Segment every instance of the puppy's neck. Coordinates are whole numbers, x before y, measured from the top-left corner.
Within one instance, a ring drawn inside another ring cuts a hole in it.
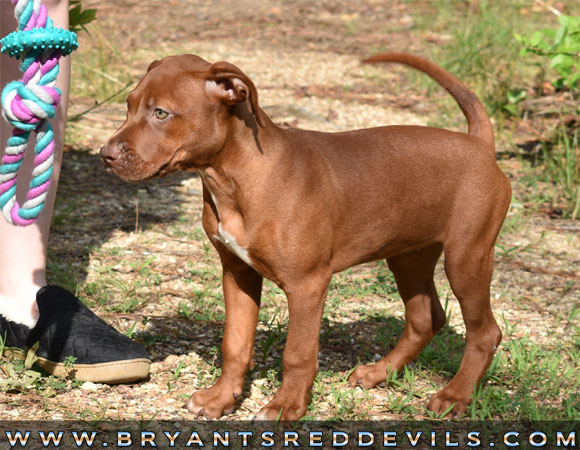
[[[259,190],[266,187],[261,185],[264,179],[261,175],[270,171],[276,161],[279,150],[283,130],[278,127],[263,113],[265,120],[265,127],[260,127],[257,123],[255,117],[243,103],[234,107],[226,126],[228,130],[226,140],[222,148],[207,164],[197,168],[205,186],[211,194],[214,202],[220,205],[220,210],[243,207],[245,198],[257,195]]]

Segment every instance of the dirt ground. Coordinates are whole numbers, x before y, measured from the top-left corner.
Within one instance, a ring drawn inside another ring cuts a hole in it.
[[[144,343],[154,359],[150,379],[141,384],[112,386],[88,383],[57,390],[49,395],[38,392],[0,394],[0,418],[76,418],[80,417],[193,419],[182,406],[195,389],[209,385],[215,376],[222,325],[218,259],[201,229],[201,182],[197,176],[185,173],[143,184],[127,184],[103,171],[97,150],[124,120],[124,103],[108,103],[70,124],[49,252],[53,279],[80,288],[80,296],[113,325]],[[379,49],[393,49],[421,54],[449,38],[448,34],[428,30],[411,32],[415,4],[406,2],[301,0],[269,2],[243,0],[234,2],[113,0],[85,2],[98,9],[98,27],[123,58],[126,77],[137,81],[151,61],[172,53],[195,53],[210,61],[227,60],[241,67],[258,87],[262,107],[276,123],[326,131],[336,131],[390,124],[428,124],[438,113],[437,100],[447,95],[440,90],[427,97],[425,87],[409,81],[404,67],[364,67],[359,60]],[[508,338],[529,335],[530,340],[550,345],[573,332],[564,319],[580,304],[580,224],[540,214],[524,215],[525,206],[518,200],[522,163],[517,158],[503,158],[499,163],[513,182],[514,198],[507,225],[499,238],[492,292],[493,310],[502,328],[511,327]],[[340,313],[329,312],[328,335],[346,322],[356,341],[350,348],[338,337],[328,337],[321,346],[321,368],[337,386],[358,360],[363,343],[377,328],[356,320],[360,308],[386,310],[383,296],[357,292],[340,294]],[[258,338],[264,354],[258,362],[267,368],[252,372],[247,394],[231,418],[251,418],[274,392],[271,369],[279,359],[283,342],[276,341],[272,353],[265,345],[273,326],[264,318]],[[401,417],[385,403],[385,391],[381,388],[354,395],[358,417],[389,419]],[[459,309],[439,265],[436,281],[442,299],[448,298],[452,324],[456,333],[463,331]],[[418,408],[450,378],[434,374],[429,381],[417,380],[421,395],[411,400]],[[265,310],[277,314],[278,323],[285,323],[284,299],[279,291],[269,285]],[[320,419],[334,416],[337,405],[327,394],[319,395],[311,413]],[[390,332],[400,332],[403,309],[396,293],[391,293],[386,309],[394,319]],[[69,116],[83,112],[95,101],[73,87]],[[346,279],[369,276],[378,266],[372,263],[349,273]],[[95,38],[81,33],[79,53],[88,52]],[[372,358],[385,350],[378,341],[365,350]],[[505,144],[500,142],[498,153],[510,154]]]

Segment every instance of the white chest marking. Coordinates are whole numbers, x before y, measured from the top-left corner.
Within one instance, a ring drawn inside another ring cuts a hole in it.
[[[252,262],[246,249],[240,246],[232,234],[228,232],[223,228],[221,223],[218,223],[218,233],[214,237],[248,265],[252,266]],[[207,181],[207,175],[202,171],[198,171],[205,185],[209,192],[215,207],[218,214],[218,221],[219,219],[219,209],[217,199],[215,194],[212,190]]]
[[[218,234],[214,237],[224,245],[237,256],[247,264],[251,266],[252,262],[246,249],[240,246],[232,235],[222,228],[221,222],[218,225]]]

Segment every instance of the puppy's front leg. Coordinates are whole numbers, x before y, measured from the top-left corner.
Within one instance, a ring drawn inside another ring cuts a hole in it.
[[[331,274],[326,272],[315,275],[310,275],[308,279],[286,285],[284,289],[288,299],[289,317],[288,336],[283,356],[283,368],[282,385],[272,400],[255,416],[254,420],[297,420],[305,415],[309,399],[309,395],[318,369],[319,337],[325,298],[327,293]]]
[[[223,357],[222,373],[215,385],[207,389],[194,393],[186,404],[187,409],[197,415],[202,415],[208,418],[217,418],[225,414],[229,414],[233,411],[236,401],[242,393],[245,373],[253,365],[254,342],[259,310],[262,284],[262,277],[253,269],[234,256],[225,256],[221,254],[223,266],[223,287],[226,312],[225,330],[221,348]]]

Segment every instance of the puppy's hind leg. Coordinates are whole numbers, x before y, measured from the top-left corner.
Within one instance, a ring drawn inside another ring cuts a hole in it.
[[[386,380],[388,372],[401,371],[406,364],[413,360],[430,341],[437,331],[442,328],[445,322],[445,316],[437,295],[433,280],[434,270],[442,251],[442,245],[435,244],[420,250],[416,250],[391,258],[387,260],[389,267],[394,274],[398,289],[405,305],[405,326],[401,339],[392,351],[379,361],[373,364],[359,366],[349,377],[349,384],[370,388]]]
[[[493,360],[494,353],[502,338],[502,334],[492,314],[490,303],[490,287],[493,263],[493,245],[466,245],[470,242],[456,241],[445,245],[445,269],[452,289],[459,302],[466,328],[466,348],[458,372],[448,385],[431,399],[428,408],[437,414],[441,414],[453,406],[451,413],[454,417],[460,415],[465,411],[474,387],[478,385],[483,375]]]

